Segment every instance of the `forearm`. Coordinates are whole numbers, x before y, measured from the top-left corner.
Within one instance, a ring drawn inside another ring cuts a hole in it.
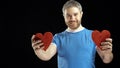
[[[34,51],[37,57],[42,60],[44,61],[48,61],[49,60],[49,56],[46,49],[46,51],[45,51],[42,49],[39,50],[37,51],[38,50]]]
[[[110,63],[113,59],[113,53],[111,52],[109,53],[103,54],[103,56],[101,57],[104,63]]]
[[[112,50],[106,51],[107,50],[102,50],[99,48],[97,48],[97,51],[99,55],[104,63],[110,63],[113,59],[113,55]]]
[[[34,51],[38,58],[44,61],[47,61],[51,59],[56,53],[56,46],[54,45],[50,45],[46,51],[42,48],[38,50]]]
[[[107,40],[106,38],[106,41],[101,43],[100,49],[99,47],[97,47],[97,51],[99,54],[104,63],[110,63],[113,59],[112,46],[112,39],[108,38]]]

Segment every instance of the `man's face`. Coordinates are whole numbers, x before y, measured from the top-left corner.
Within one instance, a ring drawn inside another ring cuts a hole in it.
[[[66,25],[71,29],[73,30],[78,28],[80,26],[81,22],[81,20],[83,12],[82,12],[76,7],[72,7],[65,9],[64,13],[64,17]]]

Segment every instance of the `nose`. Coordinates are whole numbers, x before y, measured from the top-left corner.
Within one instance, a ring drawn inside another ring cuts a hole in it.
[[[73,16],[72,14],[70,17],[71,20],[74,20],[75,18],[74,14]]]

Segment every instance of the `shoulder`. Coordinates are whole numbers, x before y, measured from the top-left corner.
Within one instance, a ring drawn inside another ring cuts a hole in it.
[[[53,36],[59,36],[57,37],[61,36],[64,36],[66,33],[66,31],[62,31],[64,32],[57,33]]]
[[[84,32],[88,33],[92,33],[93,31],[93,30],[85,28],[84,27]]]

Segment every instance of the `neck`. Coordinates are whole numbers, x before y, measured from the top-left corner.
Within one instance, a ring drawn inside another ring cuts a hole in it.
[[[80,23],[80,26],[79,27],[75,29],[70,29],[69,27],[65,30],[69,32],[74,32],[72,33],[77,32],[78,32],[84,29],[84,28]]]

